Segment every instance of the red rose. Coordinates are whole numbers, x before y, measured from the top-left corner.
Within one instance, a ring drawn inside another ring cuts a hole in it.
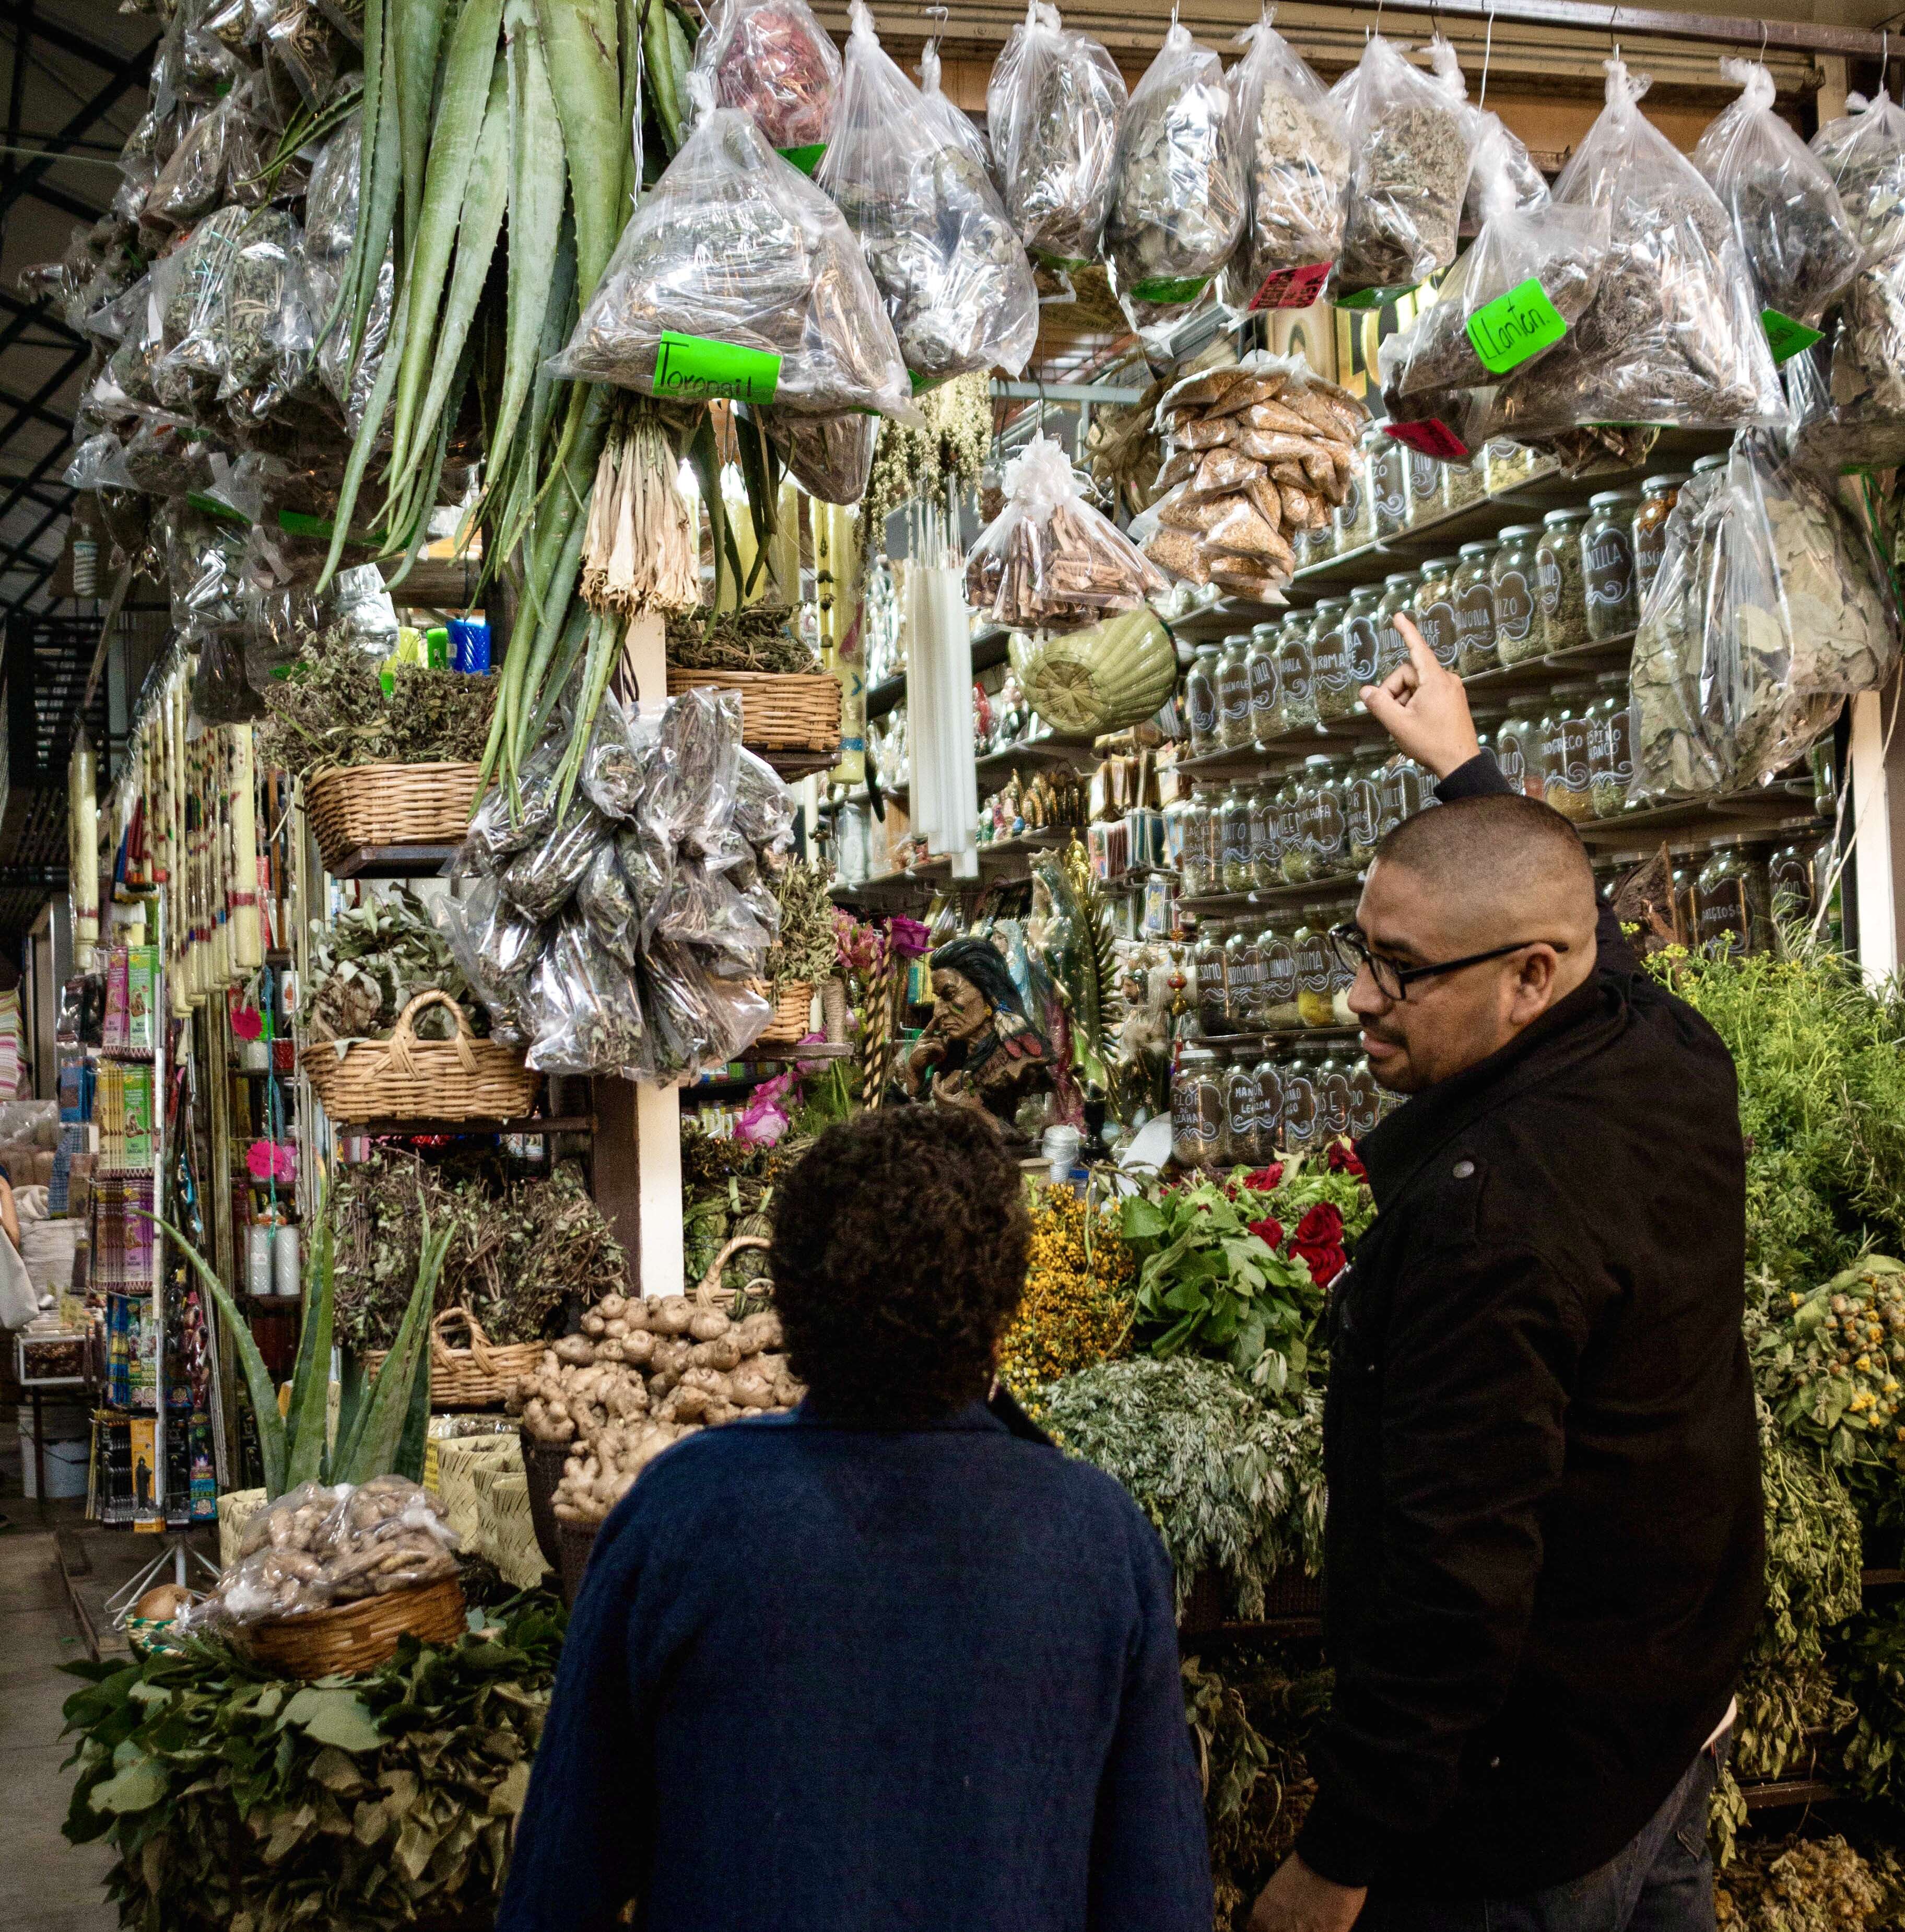
[[[1281,1184],[1283,1171],[1281,1163],[1273,1163],[1246,1175],[1245,1185],[1255,1192],[1268,1192],[1275,1190]]]
[[[1346,1137],[1333,1142],[1328,1150],[1327,1162],[1329,1172],[1346,1173],[1358,1180],[1366,1179],[1366,1172],[1354,1144]]]
[[[1284,1229],[1275,1218],[1266,1217],[1247,1224],[1250,1232],[1258,1237],[1273,1250],[1280,1248],[1284,1238]]]
[[[1292,1251],[1304,1261],[1316,1286],[1326,1288],[1346,1265],[1346,1258],[1342,1244],[1343,1223],[1340,1210],[1332,1203],[1318,1202],[1306,1211],[1291,1242]]]

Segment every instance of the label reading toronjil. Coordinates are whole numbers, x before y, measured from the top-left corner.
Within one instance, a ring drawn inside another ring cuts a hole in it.
[[[664,330],[661,334],[654,379],[654,394],[666,400],[728,398],[764,406],[775,400],[782,361],[779,354]]]

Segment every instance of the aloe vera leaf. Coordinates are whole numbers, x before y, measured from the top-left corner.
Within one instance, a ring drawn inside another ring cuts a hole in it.
[[[324,1460],[334,1305],[333,1234],[328,1216],[320,1213],[313,1245],[298,1346],[292,1380],[290,1411],[286,1425],[287,1460],[284,1479],[287,1490],[320,1478]]]
[[[585,305],[604,268],[623,224],[622,191],[628,133],[621,125],[616,0],[537,0],[537,14],[556,106],[564,134],[576,229],[580,299]]]
[[[433,1238],[426,1210],[423,1215],[422,1247],[416,1282],[394,1340],[358,1409],[349,1442],[340,1441],[334,1467],[334,1480],[359,1484],[390,1470],[409,1406],[419,1354],[425,1354],[437,1280],[454,1229],[453,1226]]]
[[[445,18],[443,0],[388,0],[388,28],[392,38],[402,170],[402,196],[406,235],[416,232],[422,206],[432,108]]]

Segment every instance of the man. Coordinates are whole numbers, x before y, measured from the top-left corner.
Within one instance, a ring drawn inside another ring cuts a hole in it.
[[[1117,1484],[986,1406],[998,1340],[1022,1295],[1030,1231],[1018,1172],[980,1112],[901,1106],[829,1130],[781,1190],[770,1260],[793,1369],[810,1393],[793,1414],[732,1423],[679,1444],[647,1468],[604,1526],[577,1603],[510,1869],[499,1932],[604,1932],[630,1898],[646,1932],[1209,1932],[1213,1905],[1201,1796],[1182,1704],[1170,1568],[1154,1531]]]
[[[1462,690],[1405,622],[1412,662],[1363,698],[1406,752],[1436,773],[1442,806],[1400,826],[1379,847],[1342,948],[1360,968],[1350,997],[1376,1078],[1411,1099],[1359,1144],[1379,1214],[1331,1298],[1325,1644],[1336,1676],[1332,1708],[1310,1756],[1319,1790],[1294,1851],[1256,1903],[1253,1931],[1423,1932],[1690,1932],[1714,1923],[1705,1816],[1730,1718],[1732,1684],[1760,1609],[1762,1533],[1753,1391],[1742,1336],[1744,1160],[1731,1060],[1706,1023],[1641,969],[1596,896],[1580,839],[1560,815],[1513,794],[1478,744]]]

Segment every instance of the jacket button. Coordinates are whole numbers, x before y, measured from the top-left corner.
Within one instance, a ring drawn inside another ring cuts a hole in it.
[[[1472,1177],[1475,1171],[1475,1164],[1471,1160],[1465,1159],[1456,1163],[1453,1170],[1454,1178],[1466,1179]]]

